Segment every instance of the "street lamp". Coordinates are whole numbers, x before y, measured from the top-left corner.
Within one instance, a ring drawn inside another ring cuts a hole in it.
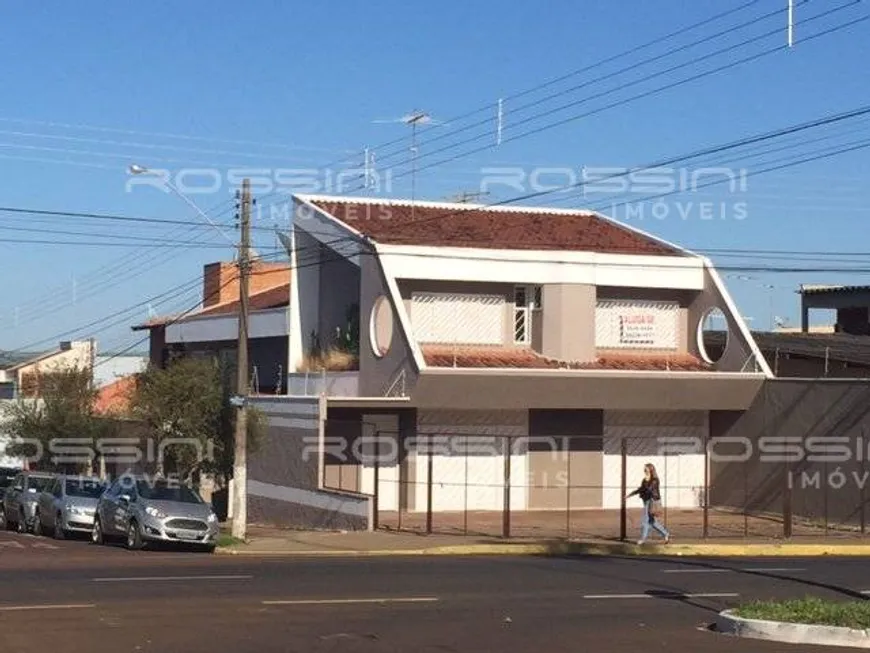
[[[229,236],[197,205],[167,179],[163,179],[163,183],[186,203],[190,206],[225,238],[235,248],[238,244]],[[129,174],[136,175],[153,174],[153,171],[144,166],[137,164],[133,164],[128,167]]]

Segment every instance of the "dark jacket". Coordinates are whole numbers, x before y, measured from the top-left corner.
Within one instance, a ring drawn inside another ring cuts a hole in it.
[[[661,501],[659,479],[653,479],[649,480],[644,479],[639,488],[632,492],[629,496],[637,495],[645,502],[650,500]]]

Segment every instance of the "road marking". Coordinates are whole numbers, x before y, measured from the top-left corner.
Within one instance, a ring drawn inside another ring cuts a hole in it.
[[[56,550],[60,548],[60,547],[51,544],[38,542],[32,545],[32,548],[48,549],[52,550]]]
[[[14,541],[4,541],[0,543],[0,547],[9,548],[16,548],[21,549],[26,548],[21,543]]]
[[[727,573],[750,572],[791,572],[806,571],[802,568],[772,568],[754,568],[732,569],[711,568],[711,569],[700,568],[696,569],[665,569],[662,573]]]
[[[736,593],[696,593],[664,592],[653,592],[655,593],[635,594],[614,594],[592,595],[585,595],[581,598],[588,599],[642,599],[665,598],[721,598],[736,597],[740,595]]]
[[[381,598],[341,599],[312,599],[263,601],[262,605],[318,605],[341,604],[393,603],[405,603],[436,602],[440,600],[436,597],[408,597],[392,598],[385,597]]]
[[[117,577],[93,578],[91,582],[124,582],[128,583],[139,582],[164,581],[178,581],[201,580],[248,580],[254,577],[250,575],[221,575],[219,576],[176,576],[154,577]]]
[[[32,605],[10,606],[0,606],[0,612],[22,611],[35,610],[53,610],[76,609],[86,609],[96,607],[96,604],[63,604],[59,605]]]

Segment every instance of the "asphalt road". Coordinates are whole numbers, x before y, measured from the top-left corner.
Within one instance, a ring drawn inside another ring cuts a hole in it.
[[[811,651],[816,649],[734,639],[707,630],[717,611],[749,599],[814,594],[848,599],[870,590],[870,566],[861,558],[701,560],[697,559],[665,560],[607,557],[569,558],[374,558],[260,559],[158,551],[129,552],[119,547],[95,547],[84,541],[61,541],[0,532],[0,650],[4,653],[121,651],[189,653],[250,653],[330,651],[534,651],[543,653],[585,650],[618,651]]]

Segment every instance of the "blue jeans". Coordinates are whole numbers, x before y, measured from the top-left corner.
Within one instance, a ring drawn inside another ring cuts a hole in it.
[[[642,518],[641,535],[640,539],[644,541],[648,538],[650,529],[652,528],[665,538],[669,538],[669,532],[657,519],[651,520],[649,512],[651,501],[644,501],[643,506]]]

